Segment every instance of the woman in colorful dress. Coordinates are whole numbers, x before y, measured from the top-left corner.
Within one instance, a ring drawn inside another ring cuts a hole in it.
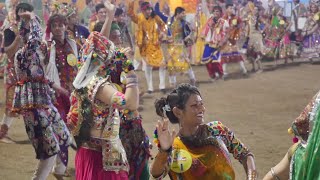
[[[136,37],[136,41],[138,48],[139,46],[140,54],[143,59],[144,63],[146,63],[145,69],[145,77],[147,82],[148,92],[150,94],[154,92],[152,74],[153,68],[159,68],[159,77],[160,81],[159,88],[162,93],[165,93],[165,76],[166,72],[164,59],[160,44],[160,31],[162,31],[166,24],[157,16],[156,16],[150,3],[148,2],[142,2],[140,6],[141,13],[137,14],[134,11],[134,1],[131,0],[128,11],[128,15],[134,23],[138,24],[138,28]]]
[[[4,78],[5,96],[5,108],[1,125],[0,130],[0,141],[6,143],[15,143],[8,135],[8,131],[14,120],[14,119],[18,117],[17,113],[12,112],[12,105],[13,99],[16,80],[15,72],[14,67],[14,56],[17,51],[20,47],[22,42],[21,38],[18,34],[18,25],[16,19],[15,10],[16,4],[11,8],[15,9],[9,9],[8,15],[5,20],[1,30],[3,30],[3,40],[1,46],[1,51],[3,51],[5,60]]]
[[[168,33],[168,52],[169,56],[167,64],[167,70],[169,74],[169,82],[171,87],[176,87],[177,83],[176,76],[179,73],[188,73],[189,78],[191,85],[195,85],[196,81],[195,79],[195,75],[191,67],[186,46],[186,40],[192,36],[192,31],[189,26],[187,21],[185,19],[185,9],[181,7],[177,7],[175,10],[174,16],[170,17],[165,16],[160,10],[159,2],[157,2],[155,6],[155,13],[161,18],[163,22],[167,24],[168,29],[166,33]]]
[[[144,130],[142,126],[142,118],[138,111],[130,111],[125,109],[121,111],[120,136],[120,138],[125,149],[130,168],[129,173],[129,179],[134,180],[145,180],[149,179],[149,170],[148,161],[150,157],[149,139]],[[119,92],[125,93],[126,88],[124,83],[122,79],[123,72],[127,71],[128,66],[132,66],[129,64],[131,63],[127,64],[127,56],[122,53],[116,53],[114,57],[114,64],[111,65],[107,71],[111,81],[116,87]],[[110,40],[117,46],[122,47],[120,32],[119,26],[113,22],[111,26],[110,35]],[[94,28],[95,31],[102,31],[100,27],[98,22]]]
[[[61,93],[63,92],[62,88],[53,82],[48,81],[44,72],[44,60],[47,48],[42,42],[42,31],[39,18],[34,16],[32,12],[32,6],[26,3],[22,3],[17,6],[17,20],[20,21],[19,34],[23,40],[23,46],[16,53],[14,61],[14,66],[17,80],[15,89],[15,93],[13,103],[13,110],[23,116],[24,121],[27,133],[36,153],[36,158],[40,160],[37,168],[33,177],[33,179],[46,179],[54,166],[53,173],[60,179],[65,172],[67,160],[66,150],[71,142],[70,134],[66,126],[59,113],[53,104],[51,96],[53,93],[50,87],[51,86],[57,91]]]
[[[279,16],[279,25],[280,23],[279,31],[281,39],[280,42],[279,53],[279,57],[280,59],[284,59],[284,63],[287,64],[288,62],[288,58],[292,57],[292,53],[290,37],[290,28],[292,24],[288,20],[283,14],[282,12]]]
[[[320,37],[319,18],[319,5],[316,3],[310,3],[309,12],[310,10],[307,21],[305,24],[304,28],[302,30],[302,35],[304,36],[302,53],[301,55],[306,58],[309,58],[309,60],[313,60],[311,59],[314,58],[319,57],[320,43]]]
[[[113,62],[116,50],[114,44],[105,37],[109,34],[114,13],[114,6],[107,2],[106,3],[109,13],[107,19],[100,33],[96,32],[91,33],[87,41],[83,47],[83,53],[80,62],[80,69],[73,84],[75,88],[71,98],[72,104],[68,118],[68,124],[75,138],[78,148],[75,161],[76,177],[77,180],[128,179],[129,166],[125,150],[119,136],[121,116],[120,111],[124,109],[131,111],[135,111],[138,106],[138,86],[137,75],[134,73],[132,65],[128,68],[128,72],[123,78],[126,89],[124,94],[118,91],[112,82],[108,73]]]
[[[285,63],[287,63],[287,57],[291,55],[290,50],[290,46],[289,29],[291,25],[291,23],[287,21],[285,17],[283,15],[283,9],[281,8],[274,8],[270,23],[267,28],[266,33],[265,45],[266,49],[264,53],[265,56],[268,57],[272,58],[276,67],[278,64],[278,58],[285,59]]]
[[[122,117],[120,127],[120,138],[125,149],[130,168],[129,175],[129,180],[147,180],[150,178],[149,171],[149,166],[148,161],[150,157],[150,149],[149,138],[146,133],[142,125],[142,118],[140,114],[137,110],[133,111],[131,110],[125,109],[121,111]],[[126,85],[123,79],[123,73],[127,71],[129,66],[131,66],[126,56],[122,53],[116,53],[115,58],[115,62],[113,70],[110,72],[111,80],[117,87],[118,91],[125,93],[126,89],[125,87]]]
[[[196,25],[195,26],[197,35],[195,36],[200,37],[201,37],[201,31],[204,27],[207,21],[211,15],[211,11],[210,13],[207,6],[206,0],[201,0],[198,4],[198,5],[195,17],[195,21]],[[202,58],[205,45],[205,42],[199,39],[196,39],[196,41],[194,45],[192,47],[192,57],[193,61],[191,64],[199,65],[201,64],[201,60]],[[212,7],[211,10],[212,12]]]
[[[294,143],[286,154],[284,158],[265,175],[264,180],[282,179],[301,180],[319,180],[320,178],[319,164],[320,148],[320,139],[319,141],[320,133],[320,90],[312,99],[307,105],[300,115],[297,117],[288,131],[290,134],[294,134],[295,136],[293,140]]]
[[[244,167],[248,179],[253,180],[257,179],[256,170],[253,155],[235,136],[233,132],[219,121],[214,121],[204,125],[204,117],[205,107],[203,103],[201,95],[197,88],[188,84],[181,84],[166,97],[160,99],[155,102],[156,112],[159,116],[163,118],[167,117],[171,123],[180,125],[179,133],[169,130],[168,124],[168,120],[159,121],[155,133],[155,143],[158,145],[159,151],[151,167],[151,175],[157,179],[163,179],[168,173],[170,178],[175,180],[182,179],[213,179],[217,180],[228,179],[235,179],[235,174],[230,161],[228,153],[231,153]]]

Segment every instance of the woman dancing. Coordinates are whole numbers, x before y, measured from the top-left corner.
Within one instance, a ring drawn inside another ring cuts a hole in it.
[[[45,75],[44,68],[44,62],[47,47],[42,42],[42,31],[39,18],[35,16],[32,12],[33,9],[31,5],[26,3],[21,3],[16,7],[17,19],[20,23],[19,30],[19,35],[24,42],[22,47],[16,53],[14,61],[14,65],[17,82],[16,81],[15,92],[13,103],[13,110],[23,116],[26,130],[29,138],[36,152],[36,158],[40,160],[37,168],[33,177],[33,179],[46,179],[54,166],[53,170],[56,177],[61,179],[65,172],[68,160],[67,149],[70,143],[71,143],[70,134],[65,124],[58,111],[52,102],[52,98],[49,96],[53,94],[50,86],[60,93],[62,92],[62,88],[54,82],[50,82]]]
[[[291,146],[283,159],[266,174],[263,180],[283,179],[298,180],[304,179],[305,180],[320,180],[319,161],[318,159],[320,155],[320,143],[319,139],[320,135],[320,90],[312,99],[305,108],[302,112],[295,120],[292,124],[291,128],[289,129],[289,133],[295,134],[294,142],[295,144]]]
[[[76,90],[72,94],[71,104],[72,104],[70,113],[68,117],[68,124],[74,135],[78,148],[75,163],[77,180],[128,179],[129,166],[125,150],[119,136],[120,120],[120,110],[127,109],[134,112],[138,106],[138,88],[137,75],[132,71],[133,67],[129,68],[127,74],[123,77],[126,85],[126,90],[124,94],[118,91],[108,75],[109,68],[112,63],[116,50],[114,44],[106,38],[109,34],[114,13],[114,6],[107,1],[105,6],[110,10],[106,21],[100,33],[96,32],[92,32],[84,46],[80,63],[80,69],[73,84]]]
[[[204,125],[204,115],[205,109],[200,92],[197,88],[188,84],[181,84],[166,97],[156,101],[155,104],[157,114],[163,118],[167,116],[170,122],[175,124],[179,124],[180,128],[176,138],[176,132],[168,130],[168,119],[163,122],[159,121],[155,132],[156,142],[159,148],[159,151],[151,167],[151,175],[157,179],[162,179],[169,173],[170,179],[195,179],[199,178],[206,179],[235,179],[235,174],[230,161],[228,153],[232,153],[235,159],[239,160],[243,165],[247,173],[247,177],[251,180],[257,178],[256,170],[253,155],[235,136],[231,130],[218,121],[214,121]]]

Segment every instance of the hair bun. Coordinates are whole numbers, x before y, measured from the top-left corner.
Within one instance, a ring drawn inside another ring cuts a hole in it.
[[[167,103],[167,102],[166,98],[162,97],[162,98],[156,100],[154,105],[155,105],[156,112],[158,116],[163,117],[164,117],[164,114],[163,109]]]

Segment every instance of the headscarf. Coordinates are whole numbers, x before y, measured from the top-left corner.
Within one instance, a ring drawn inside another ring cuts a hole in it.
[[[300,179],[309,180],[319,180],[320,178],[320,173],[319,169],[320,165],[320,159],[319,161],[320,155],[320,107],[319,105],[315,111],[315,115],[312,131],[310,134],[306,148],[299,146],[296,151],[292,161],[291,166],[293,170],[291,172],[290,179],[295,180],[302,180]]]
[[[309,134],[310,134],[310,129],[311,131],[313,126],[312,124],[315,115],[315,111],[320,104],[320,90],[311,100],[300,114],[294,121],[291,126],[289,130],[288,130],[290,134],[295,134],[294,143],[298,142],[299,139],[305,143],[307,142]]]
[[[76,89],[80,89],[86,87],[92,78],[92,77],[96,75],[101,67],[106,67],[110,64],[112,63],[113,56],[116,50],[114,44],[104,36],[102,35],[98,32],[92,32],[83,46],[82,50],[82,54],[80,58],[78,63],[79,67],[79,71],[73,83],[73,84]]]

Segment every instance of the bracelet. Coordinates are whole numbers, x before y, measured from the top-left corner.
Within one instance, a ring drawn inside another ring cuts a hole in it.
[[[135,74],[131,74],[126,76],[128,78],[137,78],[139,77]]]
[[[248,174],[247,177],[248,175],[248,180],[256,180],[257,178],[257,171],[255,170],[248,170]]]
[[[172,146],[169,148],[170,149],[164,150],[160,147],[158,149],[160,153],[165,153],[170,154],[171,153],[173,149]]]
[[[137,87],[138,85],[138,83],[130,83],[126,85],[126,88]]]
[[[136,78],[131,77],[127,77],[126,79],[126,83],[127,85],[132,83],[136,83],[137,85],[138,82],[138,78],[134,77]]]
[[[271,168],[271,173],[274,179],[279,180],[281,179],[276,175],[276,174],[273,168]]]

